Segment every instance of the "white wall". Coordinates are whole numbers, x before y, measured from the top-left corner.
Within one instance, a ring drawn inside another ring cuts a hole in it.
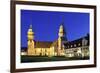
[[[10,0],[0,0],[0,73],[10,73]],[[98,42],[97,47],[97,68],[90,68],[76,69],[60,70],[47,71],[35,72],[33,73],[59,73],[63,72],[61,73],[99,73],[100,71],[100,55],[99,51],[100,53],[100,47],[99,45],[100,41],[100,37],[99,39],[100,35],[99,33],[100,29],[100,5],[99,7],[100,3],[100,0],[33,0],[36,1],[41,1],[50,2],[63,3],[82,4],[97,5],[97,25],[98,23],[97,27],[98,25],[97,29],[98,29],[97,31],[98,35],[97,44]],[[32,73],[33,72],[29,72]]]

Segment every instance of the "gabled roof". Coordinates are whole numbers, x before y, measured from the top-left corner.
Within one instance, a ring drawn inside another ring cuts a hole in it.
[[[50,46],[51,46],[53,42],[43,41],[35,41],[35,48],[50,48]]]
[[[88,41],[87,44],[88,47],[89,45],[89,35],[88,35],[86,36],[85,36],[81,38],[71,41],[69,41],[66,43],[64,43],[64,45],[66,49],[70,48],[81,47],[82,45],[82,40],[85,39]]]

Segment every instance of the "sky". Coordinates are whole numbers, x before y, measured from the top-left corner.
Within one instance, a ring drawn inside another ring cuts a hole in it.
[[[88,33],[89,33],[89,13],[84,13],[80,12],[82,13],[76,12],[63,12],[47,11],[43,11],[27,10],[21,10],[21,47],[27,47],[27,32],[31,24],[32,26],[33,31],[35,34],[35,40],[38,41],[53,41],[57,40],[58,36],[58,33],[60,25],[63,23],[66,34],[66,37],[68,41],[70,41],[80,38],[84,36]]]

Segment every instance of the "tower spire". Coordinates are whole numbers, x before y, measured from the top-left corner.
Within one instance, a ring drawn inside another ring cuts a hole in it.
[[[60,25],[59,32],[59,37],[63,37],[64,34],[63,29],[63,25]]]
[[[30,26],[27,33],[28,39],[29,40],[33,40],[34,38],[34,32],[32,30],[32,25],[30,25]]]
[[[32,23],[30,26],[30,29],[32,29]]]
[[[64,16],[62,16],[62,21],[60,25],[59,32],[65,33],[64,32]]]
[[[64,23],[64,18],[63,16],[62,21],[60,25],[59,32],[59,37],[61,37],[64,42],[66,40],[67,41],[66,33],[67,35]]]

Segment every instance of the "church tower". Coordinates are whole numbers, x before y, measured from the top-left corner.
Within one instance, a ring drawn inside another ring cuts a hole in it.
[[[58,55],[62,55],[61,54],[64,50],[63,46],[63,42],[65,39],[64,40],[65,36],[64,27],[61,23],[59,30],[58,37]]]
[[[35,49],[34,45],[35,41],[34,43],[34,32],[32,30],[32,25],[30,25],[30,29],[29,27],[27,34],[28,42],[28,47],[27,54],[30,55],[34,55],[35,52],[34,47]]]
[[[34,32],[32,30],[32,25],[30,25],[30,28],[29,28],[27,33],[28,41],[30,40],[34,40]]]
[[[58,34],[60,38],[64,36],[64,30],[63,25],[60,25],[59,32],[59,34]]]

